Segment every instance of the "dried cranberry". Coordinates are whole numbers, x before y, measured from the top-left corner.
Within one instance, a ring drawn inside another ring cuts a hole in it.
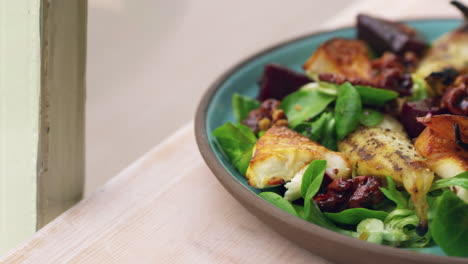
[[[342,178],[339,178],[334,180],[328,185],[328,189],[329,191],[338,192],[347,192],[354,189],[352,179],[350,180],[346,180]]]
[[[328,186],[327,192],[324,194],[319,194],[314,197],[314,200],[322,211],[327,212],[338,212],[347,208],[357,208],[359,207],[370,208],[375,205],[380,203],[385,199],[379,188],[381,186],[380,182],[377,178],[370,176],[360,176],[355,178],[346,180],[341,178],[333,180]]]
[[[339,210],[343,205],[346,201],[346,197],[342,195],[333,195],[326,193],[328,194],[318,194],[314,199],[320,209],[325,212],[334,212],[339,211]]]
[[[318,192],[319,194],[323,194],[327,192],[328,186],[334,179],[332,176],[330,176],[326,171],[323,179],[322,182],[322,183]]]
[[[371,207],[376,204],[383,202],[384,198],[382,193],[379,188],[380,187],[380,183],[377,179],[373,177],[364,176],[360,176],[353,179],[356,185],[355,191],[349,199],[348,208],[354,208],[363,207],[367,208]]]

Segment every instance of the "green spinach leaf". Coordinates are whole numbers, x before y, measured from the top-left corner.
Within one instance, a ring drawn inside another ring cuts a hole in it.
[[[217,128],[213,131],[213,135],[217,140],[219,144],[231,161],[238,171],[244,176],[249,165],[252,155],[252,151],[254,146],[256,142],[256,138],[250,130],[247,131],[245,128],[240,128],[229,122]]]
[[[383,106],[388,102],[398,97],[398,93],[394,91],[385,89],[375,88],[367,86],[362,86],[356,85],[355,88],[357,90],[361,97],[362,102],[364,105],[379,106]]]
[[[359,122],[360,115],[362,110],[361,98],[359,94],[355,88],[348,81],[339,87],[339,91],[335,106],[335,113],[336,129],[337,137],[340,141],[342,139],[351,132],[358,126]]]
[[[450,178],[441,179],[434,181],[431,187],[430,191],[432,191],[444,188],[451,186],[459,186],[468,189],[468,171],[467,171]]]
[[[395,203],[397,207],[397,209],[404,209],[408,208],[408,197],[407,197],[401,192],[396,189],[396,185],[394,181],[391,177],[392,176],[386,176],[387,182],[387,188],[381,187],[380,189],[382,192],[387,198]]]
[[[365,219],[369,218],[373,218],[378,219],[383,221],[388,215],[388,213],[384,211],[372,210],[364,208],[352,208],[336,213],[324,213],[326,217],[336,223],[343,224],[352,225],[356,225]]]
[[[237,93],[234,93],[232,97],[232,104],[233,112],[237,123],[238,122],[239,123],[247,117],[247,116],[251,111],[260,107],[260,102],[254,99],[241,95]]]
[[[313,198],[320,188],[323,178],[327,164],[326,160],[314,160],[308,167],[304,173],[301,184],[301,194],[304,199],[308,193],[311,188],[310,193]]]
[[[292,204],[276,193],[272,192],[263,192],[259,194],[260,197],[282,210],[285,211],[290,214],[298,217],[299,216],[294,208]]]
[[[436,204],[434,215],[430,228],[433,239],[442,249],[447,255],[451,256],[468,257],[468,205],[453,193],[447,189],[439,199],[439,200]]]
[[[287,116],[290,127],[294,127],[304,121],[314,117],[318,115],[325,110],[326,107],[333,101],[335,97],[315,90],[311,91],[303,90],[299,90],[289,95],[282,100],[281,107]]]
[[[380,112],[374,110],[372,109],[366,108],[362,110],[360,117],[360,123],[366,126],[371,127],[379,125],[382,122],[383,118],[383,114]]]

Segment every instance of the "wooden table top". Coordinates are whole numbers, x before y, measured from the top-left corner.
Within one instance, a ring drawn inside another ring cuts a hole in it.
[[[106,184],[101,189],[66,212],[38,232],[30,239],[0,259],[0,263],[326,263],[326,261],[296,246],[273,231],[253,216],[228,194],[217,181],[205,164],[199,153],[194,138],[193,123],[189,123],[159,145],[136,161]],[[457,12],[449,6],[447,1],[396,1],[359,1],[324,23],[323,28],[332,28],[338,25],[353,23],[355,16],[359,11],[394,18],[423,17],[437,16],[442,17],[457,17]]]

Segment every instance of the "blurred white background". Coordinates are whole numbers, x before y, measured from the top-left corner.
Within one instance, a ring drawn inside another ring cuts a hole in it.
[[[317,28],[320,24],[353,2],[349,0],[298,0],[287,2],[276,0],[235,1],[221,0],[89,0],[87,95],[87,141],[86,194],[90,193],[178,128],[192,119],[199,99],[212,81],[220,74],[239,60],[256,51],[275,42],[310,32]]]

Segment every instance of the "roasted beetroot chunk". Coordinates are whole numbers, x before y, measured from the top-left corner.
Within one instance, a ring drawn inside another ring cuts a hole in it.
[[[428,99],[414,102],[404,102],[399,118],[410,138],[414,138],[418,136],[426,127],[420,123],[415,119],[418,117],[423,117],[427,115],[434,115],[443,114],[444,112],[439,106],[438,100],[433,98]]]
[[[311,79],[305,75],[291,70],[285,67],[279,65],[273,64],[269,64],[265,66],[264,71],[259,84],[260,86],[260,91],[258,97],[258,101],[263,101],[267,99],[273,99],[282,100],[286,96],[291,93],[298,90],[302,86],[307,83],[311,82]]]
[[[373,51],[378,55],[379,55],[386,51],[390,51],[403,56],[404,52],[411,51],[419,55],[421,55],[426,50],[427,45],[422,36],[412,28],[404,24],[385,20],[362,14],[357,16],[357,37],[369,44]]]

